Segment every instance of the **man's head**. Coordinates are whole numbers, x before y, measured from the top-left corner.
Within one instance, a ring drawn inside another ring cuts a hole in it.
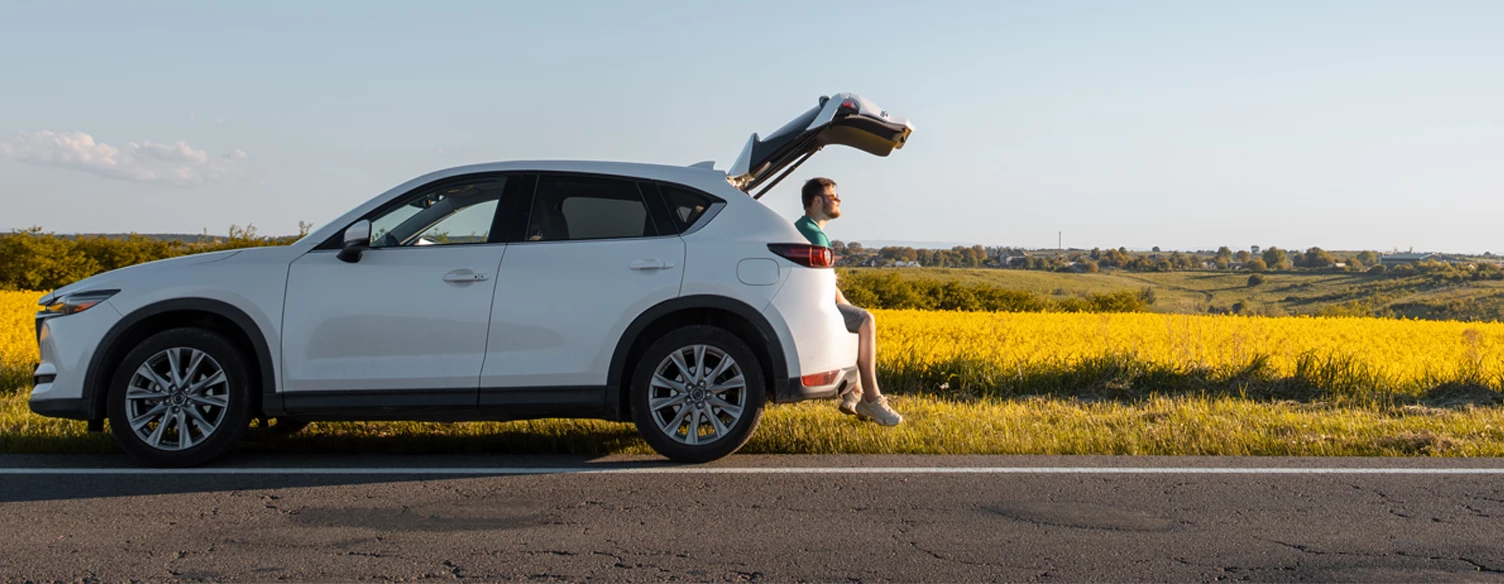
[[[806,215],[815,220],[827,220],[841,217],[840,204],[840,198],[836,191],[836,182],[823,176],[809,179],[802,187],[801,198]]]

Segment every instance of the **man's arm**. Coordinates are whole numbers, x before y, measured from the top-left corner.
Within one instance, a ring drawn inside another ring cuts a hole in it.
[[[851,305],[851,303],[846,299],[838,287],[835,295],[837,304]]]

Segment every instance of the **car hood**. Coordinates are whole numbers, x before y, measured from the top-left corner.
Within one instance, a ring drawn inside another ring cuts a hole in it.
[[[129,266],[95,275],[57,289],[39,299],[39,304],[50,304],[56,299],[71,293],[112,288],[114,283],[126,279],[139,277],[155,272],[171,269],[178,269],[186,266],[223,261],[240,254],[255,250],[247,249],[237,249],[175,257]]]

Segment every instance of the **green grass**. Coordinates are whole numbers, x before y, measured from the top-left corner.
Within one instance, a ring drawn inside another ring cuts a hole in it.
[[[1130,402],[1052,397],[955,399],[913,395],[892,397],[893,406],[907,416],[904,425],[885,429],[838,413],[830,401],[771,406],[752,440],[740,452],[751,454],[1073,454],[1327,456],[1504,456],[1504,408],[1467,404],[1444,408],[1419,405],[1354,407],[1292,401],[1258,401],[1222,396],[1165,396]],[[519,422],[433,423],[317,423],[294,437],[243,445],[240,450],[253,453],[405,453],[652,454],[630,424],[583,420],[540,420]],[[0,395],[0,454],[94,454],[118,452],[107,434],[86,434],[83,423],[41,417],[27,411],[24,392]]]
[[[1031,270],[936,268],[883,268],[907,278],[990,284],[1044,295],[1079,296],[1149,288],[1155,292],[1154,312],[1191,314],[1230,309],[1241,302],[1245,313],[1272,316],[1303,315],[1401,316],[1411,318],[1466,319],[1470,318],[1496,320],[1504,315],[1504,281],[1485,281],[1438,285],[1420,276],[1399,278],[1355,273],[1283,272],[1264,274],[1266,281],[1258,286],[1247,286],[1249,273],[1204,271],[1166,272],[1133,272],[1110,270],[1095,274],[1050,272]],[[879,271],[875,268],[842,268],[851,271]]]

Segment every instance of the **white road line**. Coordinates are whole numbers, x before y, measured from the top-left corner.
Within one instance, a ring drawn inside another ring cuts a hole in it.
[[[1225,467],[734,467],[668,466],[609,468],[582,467],[437,467],[349,468],[345,467],[187,468],[164,469],[152,468],[0,468],[0,476],[57,475],[315,475],[448,476],[582,474],[699,474],[703,475],[776,474],[1220,474],[1243,475],[1276,474],[1339,475],[1367,474],[1380,475],[1504,475],[1504,468],[1339,468]]]

